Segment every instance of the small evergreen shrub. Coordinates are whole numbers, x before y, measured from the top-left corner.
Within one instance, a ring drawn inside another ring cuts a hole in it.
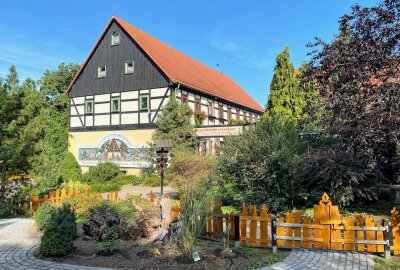
[[[64,158],[61,162],[57,172],[57,177],[55,178],[61,178],[63,182],[72,181],[76,181],[80,179],[81,177],[81,172],[82,174],[81,168],[79,164],[72,153],[68,151],[64,154]]]
[[[41,240],[39,249],[40,253],[45,256],[53,256],[55,257],[64,256],[70,253],[74,249],[73,244],[77,229],[76,225],[76,221],[74,212],[70,209],[68,205],[64,204],[64,206],[56,210],[54,214],[52,215],[45,228],[44,234]]]
[[[54,204],[47,202],[40,207],[34,215],[33,218],[35,220],[37,228],[38,228],[41,230],[45,229],[46,226],[50,220],[52,216],[56,212],[57,208]]]
[[[118,179],[122,174],[118,166],[112,163],[108,162],[103,162],[105,163],[99,163],[97,166],[89,168],[88,172],[84,173],[82,176],[83,181],[92,183],[103,182],[109,182],[113,180]]]
[[[104,240],[98,244],[96,248],[99,253],[103,255],[109,255],[113,253],[116,249],[117,248],[119,235],[118,234],[118,228],[116,226],[108,228],[104,236]]]

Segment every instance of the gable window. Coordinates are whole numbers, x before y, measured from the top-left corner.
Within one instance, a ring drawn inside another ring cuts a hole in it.
[[[85,103],[85,114],[93,114],[93,100],[86,100]]]
[[[140,95],[139,102],[139,109],[142,110],[149,110],[150,106],[150,102],[149,95],[147,94],[143,94],[145,95]]]
[[[209,117],[213,117],[214,115],[214,104],[213,102],[209,102],[208,107],[208,113]]]
[[[218,110],[219,117],[220,119],[224,119],[223,110],[223,105],[220,104]]]
[[[134,61],[126,61],[125,64],[125,74],[130,74],[134,73]]]
[[[111,44],[112,46],[119,45],[120,43],[120,33],[116,32],[113,32],[111,38]]]
[[[195,101],[195,110],[196,112],[200,112],[201,110],[201,100],[198,98],[196,98]]]
[[[119,112],[120,110],[120,97],[113,97],[111,100],[111,112]]]
[[[182,104],[186,104],[187,106],[188,102],[188,95],[186,94],[182,94],[181,99]]]
[[[227,118],[228,120],[232,118],[232,111],[231,107],[228,107],[227,110]]]
[[[106,77],[106,66],[99,66],[98,69],[98,78],[102,78]]]

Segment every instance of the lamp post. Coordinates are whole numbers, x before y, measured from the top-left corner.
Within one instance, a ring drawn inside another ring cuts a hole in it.
[[[310,156],[310,143],[312,139],[314,139],[317,134],[316,132],[310,131],[305,131],[307,132],[302,132],[299,134],[301,139],[306,139],[307,147],[308,156]]]
[[[164,169],[168,167],[169,166],[169,162],[171,159],[171,155],[169,149],[173,147],[172,140],[166,139],[164,140],[155,140],[156,154],[157,155],[155,159],[156,165],[156,166],[159,170],[160,174],[160,193],[161,199],[164,195],[163,193],[164,177]]]

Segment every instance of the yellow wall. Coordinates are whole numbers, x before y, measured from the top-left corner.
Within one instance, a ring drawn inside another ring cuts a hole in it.
[[[69,150],[75,157],[78,161],[78,148],[85,146],[97,146],[99,140],[105,136],[112,134],[120,134],[128,138],[133,145],[141,146],[146,145],[150,142],[154,129],[142,129],[138,130],[127,130],[101,131],[69,132]],[[127,174],[135,175],[139,174],[140,170],[139,168],[120,168],[123,170],[127,171]],[[88,167],[82,167],[82,171],[84,172],[88,170]]]

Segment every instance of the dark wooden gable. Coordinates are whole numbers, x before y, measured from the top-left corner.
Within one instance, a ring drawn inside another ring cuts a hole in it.
[[[167,87],[169,82],[167,78],[161,71],[138,46],[134,40],[126,34],[124,30],[114,21],[110,26],[96,48],[68,94],[71,97],[75,97],[116,92],[156,88]],[[111,46],[111,34],[115,31],[120,33],[120,44],[115,46]],[[134,60],[134,73],[125,75],[125,62]],[[98,66],[106,65],[106,77],[99,79],[97,75]]]

